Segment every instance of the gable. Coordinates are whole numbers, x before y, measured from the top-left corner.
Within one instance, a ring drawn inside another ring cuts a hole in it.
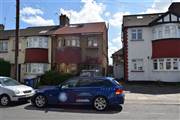
[[[173,13],[169,12],[166,13],[156,19],[149,24],[152,25],[167,23],[176,23],[180,22],[180,16],[177,15]]]

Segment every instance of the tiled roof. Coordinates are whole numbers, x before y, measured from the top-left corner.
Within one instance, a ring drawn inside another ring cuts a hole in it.
[[[143,14],[131,15],[127,15],[123,16],[123,27],[139,26],[145,26],[149,25],[149,23],[161,16],[163,13],[157,13],[153,14]]]
[[[42,35],[50,35],[52,31],[56,30],[59,26],[41,26],[37,27],[29,27],[24,29],[20,29],[19,32],[20,36],[27,36]],[[14,37],[15,35],[15,30],[0,30],[0,39],[8,39],[10,37]]]
[[[99,33],[104,31],[106,27],[106,26],[105,22],[97,22],[95,23],[90,23],[74,24],[70,24],[69,26],[65,26],[60,28],[56,30],[53,34],[62,34],[60,35],[65,34],[72,34],[87,33]]]

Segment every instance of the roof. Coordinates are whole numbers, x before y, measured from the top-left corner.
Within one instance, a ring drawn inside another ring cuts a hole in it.
[[[174,2],[170,5],[169,10],[169,11],[178,15],[179,17],[180,15],[180,2]]]
[[[112,57],[116,55],[120,55],[121,57],[123,54],[123,49],[121,47],[121,49],[117,51],[112,54]]]
[[[67,26],[62,27],[58,29],[53,33],[56,34],[62,34],[60,35],[64,34],[62,35],[67,34],[72,34],[87,33],[100,33],[105,31],[103,30],[107,27],[106,26],[105,22],[98,22],[94,23],[87,23],[75,24],[71,24]]]
[[[123,27],[127,27],[142,26],[148,26],[149,24],[150,23],[154,20],[161,16],[163,13],[157,13],[153,14],[143,14],[131,15],[127,15],[123,16]]]
[[[159,19],[160,18],[162,17],[160,16],[166,15],[168,13],[172,13],[178,16],[180,16],[180,2],[173,2],[170,6],[167,12],[163,13],[159,13],[147,14],[143,14],[131,15],[127,15],[123,16],[123,27],[139,27],[151,25],[149,24]]]
[[[33,27],[29,27],[24,29],[20,29],[19,32],[20,36],[33,36],[38,35],[36,36],[43,35],[50,35],[52,32],[53,31],[57,29],[58,28],[59,28],[58,24],[57,26],[43,26]],[[14,37],[15,35],[15,30],[0,30],[0,39],[8,39],[10,37]]]

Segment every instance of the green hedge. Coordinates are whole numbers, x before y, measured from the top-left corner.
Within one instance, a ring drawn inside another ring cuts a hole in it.
[[[39,84],[39,86],[46,85],[59,85],[60,84],[66,80],[74,76],[70,74],[60,74],[59,72],[53,71],[48,71],[46,72],[45,73],[45,74],[41,76]]]
[[[9,62],[2,59],[0,59],[0,76],[8,76],[9,78],[11,71],[11,64]]]

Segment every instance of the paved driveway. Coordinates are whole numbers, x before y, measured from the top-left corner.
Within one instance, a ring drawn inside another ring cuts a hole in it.
[[[151,83],[146,83],[148,84],[142,83],[128,83],[124,84],[126,96],[126,102],[130,102],[137,101],[144,103],[143,102],[155,103],[160,104],[180,104],[180,86],[178,85],[170,84],[172,85],[167,85]]]

